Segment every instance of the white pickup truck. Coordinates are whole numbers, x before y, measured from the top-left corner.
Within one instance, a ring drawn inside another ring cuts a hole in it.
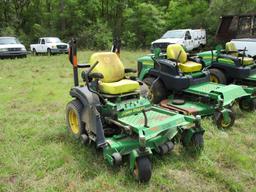
[[[30,47],[31,50],[34,55],[36,55],[39,53],[46,53],[49,55],[55,54],[58,53],[68,53],[68,50],[69,46],[67,43],[63,43],[59,38],[55,37],[43,37],[38,39],[38,44],[31,44]]]
[[[206,45],[206,33],[205,29],[194,29],[196,30],[188,29],[180,29],[178,30],[170,30],[165,33],[160,39],[156,40],[151,43],[151,51],[152,51],[156,48],[160,48],[162,52],[166,52],[166,49],[169,44],[175,44],[177,43],[182,45],[186,50],[186,51],[190,51],[197,48],[202,47],[205,45]]]

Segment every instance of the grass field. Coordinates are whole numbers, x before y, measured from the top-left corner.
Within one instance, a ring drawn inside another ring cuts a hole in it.
[[[65,120],[65,104],[70,101],[69,90],[73,86],[72,69],[67,59],[67,55],[29,57],[25,59],[7,60],[0,60],[0,192],[13,191],[103,191],[193,191],[256,191],[256,113],[243,113],[236,107],[237,118],[236,125],[229,131],[220,131],[212,124],[210,119],[203,120],[203,125],[206,129],[205,138],[205,151],[197,158],[188,155],[179,144],[172,153],[163,157],[153,156],[153,175],[149,184],[139,184],[130,176],[127,163],[118,169],[113,169],[104,162],[102,154],[89,146],[85,146],[74,140],[67,134]],[[135,67],[137,57],[142,56],[145,52],[124,52],[122,54],[123,62],[127,65]],[[79,52],[80,62],[85,62],[92,52]]]

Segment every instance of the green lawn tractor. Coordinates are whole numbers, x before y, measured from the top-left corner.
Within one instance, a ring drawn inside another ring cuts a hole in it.
[[[206,116],[213,115],[213,118],[218,128],[229,128],[234,124],[235,116],[231,108],[235,101],[238,100],[250,98],[250,94],[240,86],[236,85],[223,85],[210,82],[210,74],[203,62],[197,57],[190,57],[179,44],[172,44],[167,47],[167,51],[165,55],[160,55],[159,54],[145,56],[138,59],[138,73],[139,79],[143,80],[149,87],[149,97],[153,103],[160,103],[161,106],[167,109],[188,115],[197,115]]]
[[[78,64],[76,51],[77,52],[75,39],[70,42],[69,59],[73,66],[74,76],[74,87],[70,89],[70,94],[73,100],[68,103],[66,109],[66,119],[69,132],[76,138],[81,140],[83,144],[89,144],[94,143],[97,148],[103,151],[104,159],[110,164],[116,166],[121,164],[124,156],[129,156],[130,169],[134,177],[141,182],[146,182],[150,180],[152,167],[150,159],[153,153],[157,153],[161,155],[165,154],[171,151],[177,142],[181,142],[186,148],[194,151],[202,149],[203,145],[203,137],[204,131],[200,124],[200,116],[194,117],[186,116],[152,105],[148,99],[141,96],[140,91],[140,83],[132,78],[126,77],[126,74],[136,72],[134,69],[125,68],[116,53],[110,52],[102,52],[94,53],[90,59],[90,64]],[[79,85],[78,72],[78,68],[88,68],[82,71],[81,76],[86,85]]]
[[[210,78],[212,82],[224,84],[228,84],[232,83],[244,86],[244,87],[248,93],[249,91],[253,98],[255,98],[256,94],[256,65],[255,60],[251,57],[245,55],[246,49],[242,50],[237,50],[233,42],[228,42],[225,46],[225,50],[217,49],[217,50],[198,53],[198,56],[201,57],[204,62],[209,68],[211,77]],[[256,106],[256,100],[254,99],[245,99],[240,101],[239,105],[246,110],[251,111],[255,110]]]

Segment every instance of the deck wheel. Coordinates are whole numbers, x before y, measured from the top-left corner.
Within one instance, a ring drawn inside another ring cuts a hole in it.
[[[133,174],[136,179],[141,182],[148,182],[150,180],[152,172],[152,166],[150,161],[148,157],[144,156],[143,157],[139,157],[137,158],[135,163],[134,168]]]
[[[190,144],[194,152],[201,152],[203,150],[204,146],[204,140],[203,133],[197,133],[193,134],[193,135],[191,139],[191,144]]]
[[[214,113],[214,119],[216,124],[218,128],[227,129],[234,125],[235,119],[235,115],[233,111],[232,113],[232,111],[228,109],[227,114],[228,112],[227,116],[228,114],[228,118],[225,119],[224,116],[224,114],[218,111]]]
[[[117,166],[121,165],[122,163],[122,155],[118,152],[116,152],[112,154],[113,162],[114,165]]]
[[[241,98],[239,101],[239,108],[244,111],[251,112],[255,110],[256,106],[256,101],[255,99],[245,98]]]

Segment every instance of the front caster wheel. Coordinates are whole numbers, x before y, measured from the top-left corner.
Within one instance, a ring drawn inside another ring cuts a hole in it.
[[[251,112],[255,110],[256,108],[256,101],[255,99],[245,98],[241,98],[239,101],[239,108],[244,111]]]
[[[219,111],[214,113],[214,120],[218,128],[227,129],[233,126],[235,121],[235,116],[234,112],[233,112],[230,110],[229,109],[226,113],[226,117],[224,117],[224,114],[220,112]]]
[[[143,157],[138,157],[136,160],[134,168],[133,174],[136,179],[137,180],[141,182],[148,182],[150,180],[152,172],[152,166],[150,161],[147,156],[146,158],[145,156]]]

